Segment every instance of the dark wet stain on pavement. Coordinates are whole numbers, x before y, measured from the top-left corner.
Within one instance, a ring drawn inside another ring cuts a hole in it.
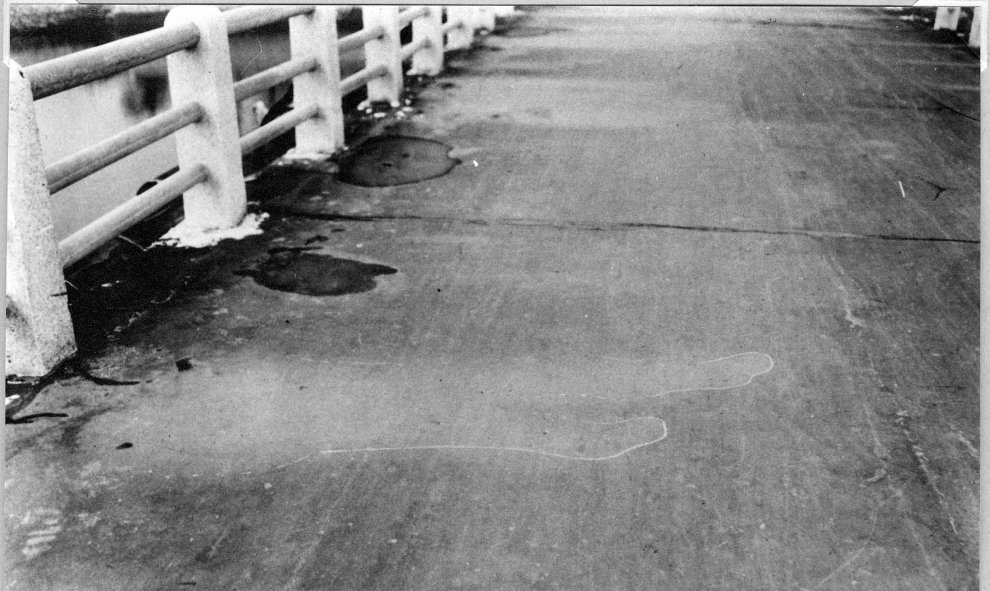
[[[322,234],[318,234],[310,238],[305,241],[305,245],[309,246],[308,245],[316,243],[320,243],[329,241],[328,237]],[[334,228],[329,231],[334,232],[340,232],[345,231],[341,228]]]
[[[47,375],[39,378],[23,378],[14,375],[6,376],[5,387],[5,414],[8,424],[31,423],[31,420],[14,420],[13,417],[29,405],[40,392],[50,385],[58,381],[79,377],[100,386],[125,386],[138,385],[140,381],[126,380],[120,380],[93,375],[89,370],[84,361],[78,357],[73,357],[64,362]],[[32,417],[50,416],[43,413]]]
[[[5,424],[30,424],[41,418],[64,418],[70,416],[65,413],[59,413],[43,412],[24,416],[19,418],[6,417]]]
[[[393,135],[370,138],[340,161],[340,180],[358,186],[378,187],[391,186],[412,183],[442,176],[454,168],[460,161],[449,156],[451,147],[441,142],[422,138]]]
[[[236,274],[253,277],[256,282],[264,286],[275,290],[314,296],[335,296],[370,291],[376,287],[375,276],[397,273],[397,269],[385,265],[373,264],[294,250],[286,250],[273,253],[255,269],[239,270]]]
[[[127,386],[140,384],[140,381],[130,380],[118,380],[110,378],[92,375],[81,363],[72,364],[72,368],[78,376],[83,378],[95,384],[105,386]]]
[[[567,32],[570,29],[559,27],[555,27],[536,25],[531,26],[519,26],[495,31],[496,36],[508,38],[514,38],[537,37],[555,33]]]

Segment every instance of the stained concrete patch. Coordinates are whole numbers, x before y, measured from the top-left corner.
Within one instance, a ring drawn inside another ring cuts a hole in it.
[[[560,33],[569,31],[569,29],[561,27],[555,27],[543,25],[534,25],[530,26],[518,26],[495,32],[495,35],[507,38],[516,38],[539,37],[555,33]]]
[[[361,186],[380,187],[412,183],[442,176],[454,168],[460,161],[449,156],[451,147],[441,142],[422,138],[394,135],[370,138],[342,160],[340,167],[340,179],[345,182]]]
[[[365,263],[353,260],[305,252],[299,249],[280,249],[272,252],[269,257],[255,269],[239,270],[237,274],[253,277],[257,283],[275,290],[314,296],[331,296],[358,293],[373,290],[376,286],[375,276],[394,274],[398,269],[383,265]]]

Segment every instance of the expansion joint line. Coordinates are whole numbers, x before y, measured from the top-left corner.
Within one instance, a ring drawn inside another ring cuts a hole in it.
[[[410,214],[378,214],[356,215],[298,211],[287,208],[279,208],[270,210],[279,215],[333,221],[375,222],[382,221],[420,221],[488,226],[539,227],[566,230],[599,231],[654,230],[676,230],[697,232],[804,236],[814,238],[893,241],[938,242],[965,244],[980,244],[980,239],[892,234],[857,233],[800,229],[768,229],[645,222],[604,222],[560,221],[524,218],[470,218],[439,216],[425,216]]]

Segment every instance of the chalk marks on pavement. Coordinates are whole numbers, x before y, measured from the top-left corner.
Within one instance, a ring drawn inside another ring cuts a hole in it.
[[[559,419],[545,425],[531,425],[524,430],[481,424],[469,430],[472,434],[458,443],[414,444],[395,443],[364,446],[336,447],[312,453],[276,467],[280,469],[317,457],[339,455],[390,454],[425,452],[528,454],[569,461],[601,462],[620,458],[630,453],[661,442],[668,437],[667,423],[662,419],[654,416],[642,416],[610,422],[572,421],[569,426]],[[614,370],[634,370],[639,378],[649,379],[646,383],[658,384],[659,388],[641,396],[649,399],[671,394],[696,391],[715,391],[741,387],[752,383],[755,378],[772,370],[774,362],[770,355],[759,352],[746,352],[683,366],[670,367],[641,361],[619,360]],[[605,400],[618,401],[622,398],[590,395]]]
[[[666,389],[649,397],[654,397],[681,392],[696,391],[725,390],[749,385],[758,376],[768,373],[773,369],[774,363],[770,355],[760,352],[746,352],[699,363],[691,367],[681,369],[684,373],[677,378],[678,387]]]
[[[537,431],[515,446],[502,445],[458,444],[420,445],[342,449],[329,449],[321,451],[318,455],[329,455],[398,452],[432,451],[495,452],[532,454],[564,460],[587,461],[595,462],[616,459],[636,450],[658,443],[667,437],[667,426],[663,420],[652,416],[645,416],[607,423],[581,422],[592,427],[584,429],[558,429],[554,432],[546,431]],[[540,439],[550,440],[541,443]]]
[[[756,377],[770,372],[774,366],[773,358],[768,354],[754,351],[736,354],[683,366],[665,366],[658,363],[612,358],[613,364],[612,371],[634,376],[635,382],[641,384],[652,384],[652,387],[646,386],[647,392],[636,397],[654,398],[677,393],[728,390],[751,384]],[[604,400],[622,400],[630,397],[617,394],[611,396],[589,395]]]

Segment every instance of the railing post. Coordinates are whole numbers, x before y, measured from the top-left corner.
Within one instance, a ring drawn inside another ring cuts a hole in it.
[[[317,62],[317,68],[293,78],[294,105],[301,106],[316,104],[319,109],[319,116],[307,120],[296,127],[296,152],[302,154],[318,152],[331,153],[344,146],[344,128],[341,102],[340,73],[336,17],[336,8],[328,6],[317,6],[311,13],[289,18],[291,56],[296,57],[314,56]]]
[[[428,6],[428,15],[414,20],[412,24],[414,44],[423,38],[427,39],[427,45],[412,55],[412,64],[409,74],[435,76],[441,73],[443,66],[443,55],[442,8],[435,6]]]
[[[47,375],[63,361],[75,353],[76,347],[67,301],[66,287],[54,227],[51,200],[46,178],[45,167],[29,81],[25,78],[15,61],[9,61],[9,90],[6,265],[6,376],[41,377]]]
[[[985,9],[981,7],[973,7],[974,12],[968,42],[969,46],[974,48],[982,46],[983,26],[984,24],[982,20],[985,14]],[[981,53],[981,59],[983,54]]]
[[[203,108],[205,115],[198,123],[186,127],[175,134],[179,165],[183,170],[201,163],[206,169],[210,179],[186,191],[183,199],[185,223],[205,230],[232,227],[240,223],[246,211],[246,198],[241,159],[230,55],[225,21],[217,7],[182,6],[171,10],[164,21],[166,26],[192,22],[199,28],[200,40],[195,47],[170,54],[167,58],[167,63],[172,104],[181,104],[188,101],[198,102]]]
[[[934,30],[947,29],[953,31],[957,29],[959,18],[961,11],[961,7],[938,7],[936,10],[936,16],[934,24]]]
[[[446,48],[453,50],[470,48],[473,40],[474,24],[474,14],[475,8],[470,6],[448,6],[446,9],[448,22],[462,23],[457,27],[452,29],[448,32]]]
[[[365,5],[361,7],[363,26],[367,28],[381,26],[384,30],[384,36],[365,44],[365,61],[368,68],[384,65],[388,72],[386,76],[373,79],[367,83],[368,99],[369,103],[386,102],[394,106],[398,106],[403,83],[400,54],[401,46],[398,24],[399,6],[373,6]]]
[[[476,23],[475,28],[482,29],[491,32],[495,30],[496,24],[496,18],[495,11],[490,6],[478,6],[476,9]]]

